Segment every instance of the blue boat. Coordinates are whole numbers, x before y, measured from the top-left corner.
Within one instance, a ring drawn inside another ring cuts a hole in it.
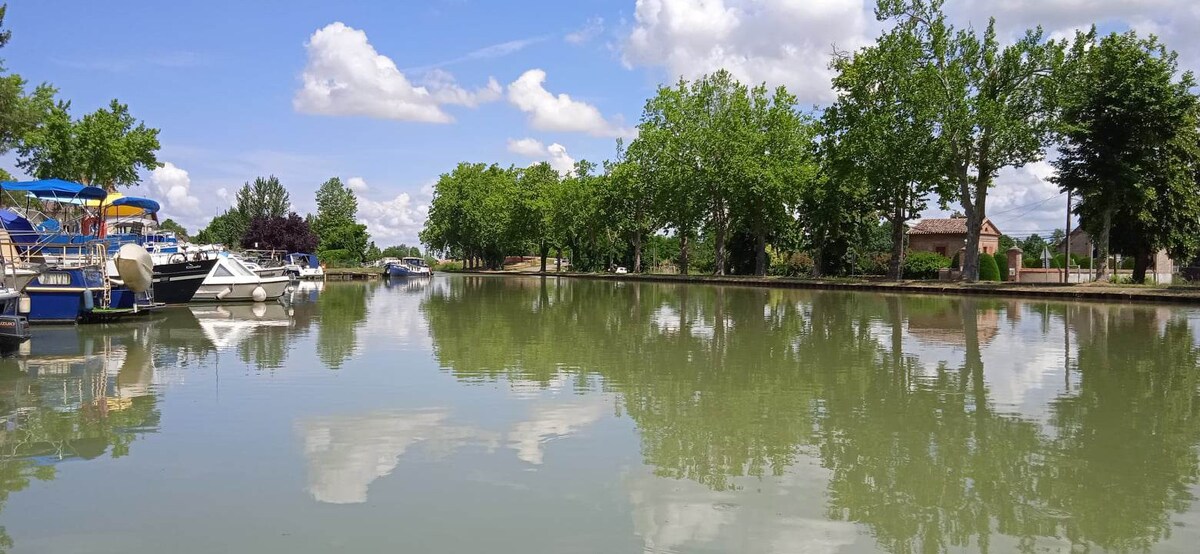
[[[409,277],[412,273],[410,268],[405,264],[401,262],[389,262],[384,265],[384,276],[388,278],[392,278],[396,279]]]
[[[148,292],[136,293],[123,286],[111,286],[99,265],[76,267],[61,267],[48,270],[40,274],[27,285],[24,292],[29,298],[28,320],[32,323],[68,323],[102,321],[149,313],[160,307]]]

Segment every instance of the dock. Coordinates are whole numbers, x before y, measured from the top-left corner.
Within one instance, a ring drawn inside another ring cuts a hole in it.
[[[325,268],[324,273],[324,281],[352,281],[375,280],[381,278],[382,269],[373,267],[365,267],[361,268]]]

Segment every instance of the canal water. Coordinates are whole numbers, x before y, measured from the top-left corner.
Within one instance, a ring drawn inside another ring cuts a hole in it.
[[[0,361],[0,550],[21,553],[397,552],[516,553],[737,552],[741,553],[1193,551],[1200,542],[1200,456],[1200,308],[809,291],[513,277],[439,276],[405,283],[302,284],[283,304],[182,307],[143,321],[107,326],[37,328],[31,343]]]

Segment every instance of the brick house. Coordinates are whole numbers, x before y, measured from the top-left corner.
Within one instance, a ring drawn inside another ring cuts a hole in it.
[[[967,235],[966,217],[953,217],[946,219],[924,219],[908,231],[909,250],[934,252],[952,258],[965,247]],[[979,247],[981,253],[996,254],[999,249],[1000,230],[986,217],[982,224]]]

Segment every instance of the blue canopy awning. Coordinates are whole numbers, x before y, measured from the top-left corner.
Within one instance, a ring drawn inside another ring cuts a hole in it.
[[[156,213],[161,207],[157,201],[151,199],[140,197],[126,196],[122,196],[109,203],[109,205],[116,206],[129,206],[143,209],[151,213]]]
[[[101,188],[82,185],[77,183],[60,179],[45,179],[40,180],[20,182],[12,181],[0,182],[0,190],[21,191],[30,193],[40,199],[51,200],[57,202],[79,204],[89,200],[102,200],[107,197],[107,192]]]

